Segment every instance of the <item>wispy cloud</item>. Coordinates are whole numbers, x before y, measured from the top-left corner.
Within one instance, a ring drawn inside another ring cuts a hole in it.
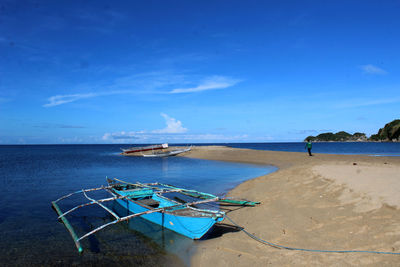
[[[110,87],[114,90],[134,90],[138,93],[143,94],[156,94],[165,93],[168,88],[174,87],[178,85],[184,85],[188,84],[192,77],[182,74],[169,71],[154,71],[150,72],[132,74],[116,78],[113,83]]]
[[[44,129],[53,128],[72,129],[78,129],[85,128],[87,127],[76,125],[68,125],[64,124],[50,123],[40,123],[42,124],[37,124],[32,127],[39,128],[46,128]]]
[[[132,93],[128,91],[109,91],[111,92],[107,92],[87,93],[63,95],[58,95],[52,96],[47,99],[49,101],[48,103],[43,105],[43,107],[52,107],[60,105],[77,101],[83,99],[93,98],[101,96],[114,95]]]
[[[138,139],[142,139],[141,137],[142,133],[136,132],[130,132],[120,131],[122,132],[106,133],[104,134],[102,138],[103,141],[120,140],[129,140]]]
[[[105,90],[111,90],[109,91],[69,94],[52,96],[47,99],[48,103],[44,104],[43,107],[52,107],[77,101],[79,100],[93,98],[102,96],[124,94],[169,94],[190,93],[227,88],[233,86],[241,81],[240,80],[222,76],[212,76],[204,79],[200,82],[198,82],[198,77],[166,72],[150,72],[146,73],[136,74],[115,79],[111,85],[106,86]],[[195,84],[199,84],[193,87],[170,89],[174,87],[191,84]],[[101,86],[91,85],[95,88]],[[85,88],[89,85],[81,86]]]
[[[51,107],[60,105],[73,102],[78,100],[88,98],[92,98],[98,96],[99,96],[99,94],[93,93],[87,93],[85,94],[76,94],[64,95],[60,95],[52,96],[48,98],[49,103],[43,105],[43,107]]]
[[[176,84],[184,84],[185,82],[183,75],[176,75],[166,72],[149,72],[147,73],[141,73],[117,77],[110,83],[112,84],[105,87],[102,85],[93,83],[89,85],[88,84],[78,85],[75,90],[80,91],[87,90],[88,87],[97,88],[102,88],[109,91],[79,93],[73,94],[63,94],[52,96],[47,99],[48,103],[44,104],[43,107],[52,107],[77,101],[79,100],[93,98],[110,95],[135,94],[155,94],[166,93],[160,90],[164,87],[172,86]]]
[[[388,73],[384,70],[378,67],[371,64],[366,64],[368,65],[362,65],[361,68],[364,72],[364,73],[369,74],[377,74],[379,75],[386,74]]]
[[[341,103],[335,105],[335,108],[348,108],[363,107],[367,106],[380,105],[396,103],[400,102],[400,98],[384,98],[380,99],[353,99],[345,102],[341,102]]]
[[[227,88],[233,86],[239,82],[241,80],[237,80],[226,77],[220,76],[213,76],[206,79],[200,84],[198,86],[187,88],[179,88],[171,90],[169,93],[173,94],[184,93],[191,93],[204,91],[211,90],[222,89]]]

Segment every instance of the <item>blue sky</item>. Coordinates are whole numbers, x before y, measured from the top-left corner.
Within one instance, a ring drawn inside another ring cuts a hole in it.
[[[364,132],[368,135],[375,133],[388,122],[399,117],[400,53],[400,1],[152,1],[4,1],[0,2],[0,144],[129,143],[259,142],[302,141],[306,136],[328,131]]]

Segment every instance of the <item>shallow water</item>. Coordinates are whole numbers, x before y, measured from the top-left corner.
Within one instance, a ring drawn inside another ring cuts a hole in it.
[[[2,174],[0,181],[4,192],[0,196],[0,262],[4,265],[12,266],[19,265],[109,265],[174,266],[187,265],[198,241],[191,240],[139,218],[112,226],[83,241],[84,253],[79,255],[68,232],[62,224],[58,222],[56,214],[51,208],[51,202],[63,195],[85,188],[97,187],[106,184],[105,177],[115,177],[131,182],[163,182],[186,188],[222,195],[243,181],[277,170],[270,166],[259,166],[184,158],[180,157],[159,158],[124,157],[119,155],[119,145],[36,145],[34,146],[0,146],[0,167]],[[83,208],[68,218],[80,234],[113,219],[101,209]],[[59,204],[65,210],[85,201],[78,197]],[[216,228],[207,238],[213,238],[230,229]],[[99,192],[90,196],[98,198],[107,196]],[[118,211],[118,206],[112,206]]]
[[[375,156],[400,156],[400,142],[317,142],[313,143],[312,152],[315,153],[342,154],[350,154],[357,155],[359,154]],[[260,150],[282,151],[293,152],[302,152],[306,153],[305,144],[304,142],[284,142],[280,143],[231,143],[223,144],[235,148],[244,148]]]

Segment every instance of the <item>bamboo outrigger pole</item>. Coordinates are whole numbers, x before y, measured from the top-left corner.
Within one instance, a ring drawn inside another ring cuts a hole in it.
[[[53,207],[59,216],[58,217],[63,223],[67,229],[70,233],[77,248],[79,253],[83,253],[83,249],[79,241],[79,239],[73,228],[65,216],[67,214],[78,208],[89,205],[95,204],[99,204],[99,203],[95,201],[93,202],[80,205],[70,210],[65,213],[62,212],[57,203],[57,202],[61,200],[69,197],[75,194],[82,193],[86,195],[85,191],[86,192],[102,190],[107,189],[112,187],[110,186],[106,187],[102,186],[103,187],[81,190],[77,191],[66,195],[56,200],[51,202]],[[111,199],[105,199],[104,201],[113,200]]]
[[[102,187],[100,188],[80,190],[62,197],[52,202],[52,206],[55,210],[59,216],[58,217],[63,223],[69,232],[77,248],[79,253],[83,253],[83,249],[80,243],[81,240],[97,232],[110,225],[114,224],[131,219],[132,218],[140,216],[157,212],[165,212],[169,210],[175,210],[181,208],[185,208],[193,205],[219,201],[222,198],[216,197],[211,199],[207,199],[194,202],[185,203],[161,208],[153,209],[139,213],[132,214],[124,217],[120,217],[108,208],[101,204],[101,202],[111,201],[118,199],[125,199],[132,202],[136,203],[137,202],[126,197],[114,197],[97,200],[91,198],[87,196],[86,192],[107,189],[111,187]],[[66,215],[79,208],[90,205],[95,205],[93,204],[97,204],[108,212],[114,217],[116,218],[115,220],[105,224],[87,233],[80,237],[78,237],[73,228],[67,219],[65,215]],[[83,193],[86,198],[92,202],[79,205],[63,213],[57,203],[57,202],[70,196],[79,193]]]
[[[61,220],[71,235],[79,253],[83,253],[83,249],[80,243],[81,240],[101,230],[110,225],[125,221],[135,217],[158,212],[162,213],[167,212],[172,212],[179,209],[189,208],[197,210],[195,207],[189,207],[194,205],[212,202],[223,202],[242,205],[249,205],[253,206],[260,203],[259,202],[255,202],[243,200],[236,200],[224,197],[219,197],[214,195],[193,190],[184,189],[169,185],[160,183],[149,183],[145,184],[139,183],[135,184],[116,179],[114,179],[127,184],[134,185],[143,188],[153,189],[155,194],[159,195],[172,192],[176,192],[197,198],[202,199],[198,201],[183,203],[161,208],[152,208],[146,211],[129,215],[124,217],[120,217],[113,211],[101,203],[103,202],[112,201],[118,199],[123,199],[138,204],[136,201],[126,196],[115,196],[107,198],[96,200],[88,196],[86,192],[101,190],[105,190],[112,194],[110,190],[112,188],[117,184],[90,189],[83,189],[64,196],[52,202],[53,207],[59,216],[58,219]],[[96,228],[80,237],[78,237],[69,221],[66,219],[66,215],[79,208],[96,204],[105,210],[113,216],[115,220],[102,225]],[[79,205],[63,213],[57,203],[59,201],[81,192],[90,202]],[[223,212],[220,213],[216,211],[207,210],[207,212],[219,213],[214,216],[224,216]],[[158,186],[164,187],[165,188],[156,187]]]
[[[78,244],[80,242],[79,241],[93,234],[98,231],[99,231],[108,226],[114,224],[131,219],[132,218],[140,216],[157,212],[162,212],[167,211],[170,209],[172,209],[180,207],[187,207],[191,205],[201,204],[210,202],[214,202],[219,200],[218,196],[217,198],[204,200],[200,201],[181,204],[166,207],[154,209],[138,213],[135,213],[115,220],[101,226],[87,233],[81,237],[77,239]],[[130,200],[134,202],[136,201]]]
[[[67,219],[63,216],[59,218],[61,219],[61,220],[64,224],[70,233],[78,250],[79,253],[83,253],[83,249],[75,232]],[[52,203],[53,208],[56,210],[57,214],[61,216],[62,214],[62,213],[55,200]]]
[[[95,202],[90,202],[79,205],[65,212],[60,215],[59,215],[58,219],[61,219],[59,218],[63,217],[79,208],[92,205],[97,204],[97,202],[102,202],[113,201],[113,200],[125,198],[126,197],[111,197],[113,198],[109,198],[98,200]]]
[[[83,189],[66,195],[61,197],[58,199],[52,202],[56,202],[55,203],[61,200],[69,197],[75,194],[76,194],[84,192],[96,191],[101,190],[112,188],[112,186],[102,186],[98,188],[84,189],[83,191]]]

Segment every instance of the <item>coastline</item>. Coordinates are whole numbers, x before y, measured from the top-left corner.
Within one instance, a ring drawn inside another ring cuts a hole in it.
[[[279,168],[276,172],[249,180],[237,186],[228,195],[262,202],[258,207],[240,209],[229,212],[229,217],[248,231],[261,239],[286,246],[311,249],[338,250],[369,250],[391,252],[400,252],[400,213],[400,197],[397,196],[400,191],[400,157],[375,157],[360,155],[340,155],[320,154],[310,157],[305,153],[268,151],[232,148],[219,146],[196,147],[183,156],[195,158],[256,164],[273,165]],[[358,253],[328,253],[306,252],[279,249],[257,242],[240,231],[228,232],[217,238],[200,241],[198,249],[192,259],[191,266],[224,266],[229,265],[240,266],[273,264],[274,265],[371,265],[382,264],[386,266],[398,265],[400,255],[389,255]]]

